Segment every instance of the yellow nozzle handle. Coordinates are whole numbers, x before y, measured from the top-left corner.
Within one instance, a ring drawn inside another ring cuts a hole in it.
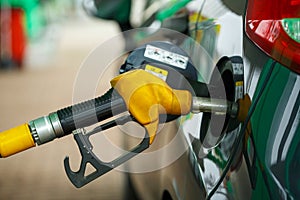
[[[28,124],[24,124],[0,133],[0,156],[3,157],[7,157],[12,155],[30,148],[35,146],[35,143],[32,137]]]
[[[152,144],[156,134],[158,126],[160,114],[166,114],[179,115],[186,114],[190,112],[192,100],[192,96],[190,92],[186,90],[175,90],[170,87],[167,83],[158,77],[152,74],[141,69],[136,69],[138,70],[133,70],[120,75],[111,80],[111,84],[113,88],[117,90],[119,94],[123,97],[129,111],[139,123],[143,125],[147,130],[149,134],[150,138],[149,143]]]

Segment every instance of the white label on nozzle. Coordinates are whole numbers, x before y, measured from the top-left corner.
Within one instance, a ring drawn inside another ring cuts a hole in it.
[[[188,57],[175,53],[167,51],[157,47],[151,45],[147,45],[146,48],[144,55],[145,57],[150,58],[154,60],[174,66],[182,69],[186,69],[188,62]]]

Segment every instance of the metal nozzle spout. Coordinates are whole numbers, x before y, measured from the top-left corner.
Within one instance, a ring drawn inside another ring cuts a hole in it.
[[[196,113],[202,112],[206,112],[213,113],[221,115],[229,114],[231,117],[236,118],[238,113],[238,103],[232,102],[226,101],[228,100],[218,99],[213,99],[201,97],[193,97],[192,104],[192,108],[191,112]]]

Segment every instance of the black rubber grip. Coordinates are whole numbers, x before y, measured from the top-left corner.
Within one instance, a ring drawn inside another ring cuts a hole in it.
[[[57,111],[58,116],[63,130],[65,135],[70,134],[73,130],[84,127],[92,125],[98,122],[109,118],[116,114],[119,114],[127,110],[125,103],[121,96],[112,88],[103,95],[97,98],[80,103]]]

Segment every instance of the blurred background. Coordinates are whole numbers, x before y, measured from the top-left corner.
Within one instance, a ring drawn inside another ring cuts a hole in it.
[[[28,0],[24,1],[16,0],[0,0],[0,54],[0,132],[48,114],[59,109],[73,104],[79,73],[90,70],[82,70],[82,64],[89,58],[88,69],[97,69],[103,67],[104,72],[100,78],[93,70],[89,71],[90,82],[98,79],[98,87],[93,95],[97,96],[104,93],[109,87],[109,80],[116,75],[122,59],[114,59],[109,65],[109,70],[101,62],[103,57],[111,58],[116,49],[129,49],[134,43],[130,40],[119,42],[121,30],[126,30],[131,28],[122,14],[121,9],[126,15],[128,10],[122,4],[118,4],[116,13],[103,12],[110,18],[115,18],[118,22],[89,17],[82,7],[82,0]],[[80,155],[76,144],[72,136],[68,136],[4,159],[0,159],[0,199],[120,199],[132,199],[132,193],[128,184],[127,174],[115,169],[80,189],[76,189],[67,178],[64,170],[63,161],[66,155],[70,156],[71,168],[75,171],[79,168]],[[200,29],[196,31],[194,37],[202,42],[212,57],[218,58],[219,55],[241,55],[242,44],[241,31],[241,18],[232,14],[218,1],[212,2],[203,10],[215,14],[211,18],[218,19],[218,26],[208,18],[204,18],[203,29],[207,34],[202,34]],[[133,1],[130,16],[131,26],[138,27],[143,21],[143,17],[147,17],[147,12],[142,13],[144,0]],[[197,14],[201,4],[195,1],[190,4],[190,21],[194,26],[203,18],[198,18]],[[117,153],[110,149],[105,142],[98,146],[104,149],[103,154],[108,159],[115,158]],[[111,131],[108,137],[118,143],[122,143],[122,138]],[[82,101],[92,97],[86,95],[91,87],[83,87]],[[200,62],[206,63],[207,59],[201,57]],[[155,4],[154,10],[161,8]],[[168,0],[161,0],[162,4]],[[145,175],[152,176],[151,172]],[[120,0],[123,4],[126,0]],[[198,63],[200,67],[204,63]],[[112,6],[109,2],[108,7]],[[101,54],[100,58],[97,53]]]
[[[102,42],[112,37],[120,32],[118,25],[112,21],[91,18],[83,11],[80,0],[28,0],[24,1],[16,0],[1,0],[1,27],[1,33],[0,98],[0,132],[49,113],[65,106],[72,104],[73,87],[80,65],[91,51]],[[126,195],[125,189],[126,185],[126,175],[117,171],[113,171],[80,189],[76,189],[69,181],[64,171],[63,160],[66,155],[71,156],[71,167],[75,170],[79,163],[79,153],[72,135],[51,143],[32,149],[11,157],[0,160],[0,199],[123,199]]]

